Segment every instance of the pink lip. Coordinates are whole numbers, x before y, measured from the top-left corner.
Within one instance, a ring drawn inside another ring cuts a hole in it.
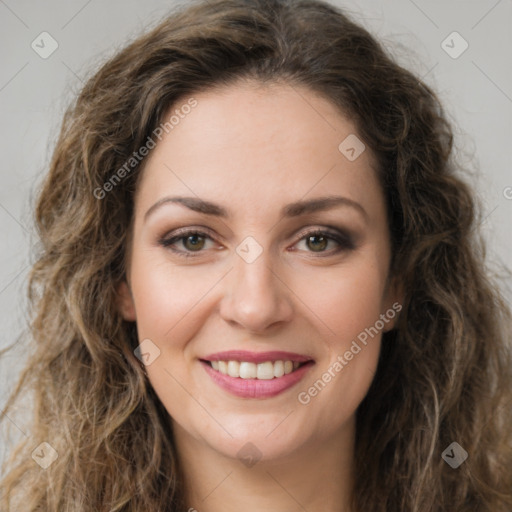
[[[252,352],[241,350],[232,350],[228,351],[218,352],[202,358],[202,359],[210,361],[243,361],[255,363],[261,363],[269,361],[273,362],[280,360],[284,361],[289,360],[293,362],[306,362],[312,360],[312,358],[298,354],[289,352],[279,351],[259,352],[261,353]]]
[[[302,379],[314,363],[310,360],[305,359],[310,362],[308,362],[292,372],[281,377],[268,380],[248,379],[236,378],[225,375],[213,369],[204,359],[201,363],[208,374],[217,385],[234,395],[243,398],[269,398],[277,395],[292,387]],[[272,360],[272,357],[258,361],[261,362]],[[242,357],[241,361],[248,361]],[[233,357],[231,360],[240,360]],[[218,360],[226,360],[222,358]]]

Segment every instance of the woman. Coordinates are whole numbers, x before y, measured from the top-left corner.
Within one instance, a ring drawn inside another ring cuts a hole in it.
[[[486,277],[473,196],[451,156],[452,132],[433,90],[393,62],[374,38],[335,8],[316,0],[212,0],[180,10],[116,55],[91,78],[68,113],[35,211],[42,247],[31,274],[33,353],[5,412],[24,389],[34,391],[35,405],[32,434],[15,455],[2,483],[1,510],[90,511],[265,510],[394,511],[512,511],[511,388],[510,315],[495,285]]]

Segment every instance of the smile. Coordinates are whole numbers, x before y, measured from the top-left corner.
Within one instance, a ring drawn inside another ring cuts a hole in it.
[[[221,388],[236,396],[244,398],[269,398],[277,395],[287,390],[299,382],[314,364],[312,359],[297,354],[281,352],[253,353],[244,351],[230,351],[210,355],[200,361],[209,377]]]
[[[223,374],[234,378],[249,379],[268,380],[281,377],[286,374],[290,374],[299,367],[303,363],[295,362],[288,360],[284,361],[280,360],[274,362],[268,361],[257,364],[245,361],[224,361],[211,361],[210,363],[213,369]]]

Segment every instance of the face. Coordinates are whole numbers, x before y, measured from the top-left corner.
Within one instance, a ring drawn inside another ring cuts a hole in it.
[[[182,439],[232,458],[248,442],[255,444],[264,459],[280,459],[303,447],[312,447],[332,441],[354,426],[355,410],[366,395],[376,369],[382,332],[393,328],[397,297],[389,277],[390,243],[384,198],[368,148],[357,157],[356,130],[350,119],[341,116],[330,103],[309,90],[285,85],[240,84],[194,95],[198,105],[156,145],[147,158],[137,193],[126,284],[120,287],[122,313],[127,320],[136,321],[139,339],[147,356],[147,376]]]

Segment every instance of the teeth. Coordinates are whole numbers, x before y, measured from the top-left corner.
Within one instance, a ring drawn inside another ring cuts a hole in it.
[[[276,361],[273,366],[274,376],[275,378],[282,377],[284,374],[284,365],[283,361]]]
[[[218,362],[219,366],[219,371],[223,374],[227,374],[227,363],[224,361],[220,361]]]
[[[264,380],[269,380],[274,378],[274,366],[272,362],[265,362],[257,365],[257,379]]]
[[[240,375],[240,363],[237,361],[229,361],[227,364],[227,374],[232,377],[239,377]]]
[[[248,362],[241,362],[240,365],[240,378],[247,379],[252,379],[256,378],[257,374],[257,368],[256,364]]]
[[[281,377],[286,374],[288,374],[295,370],[300,366],[300,362],[284,361],[281,360],[273,362],[269,361],[257,364],[243,361],[242,362],[230,360],[232,361],[211,361],[212,368],[225,375],[236,378],[268,380]]]

